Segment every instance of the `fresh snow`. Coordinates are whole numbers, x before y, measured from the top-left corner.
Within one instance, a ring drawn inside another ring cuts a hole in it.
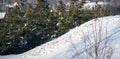
[[[82,55],[87,49],[83,48],[85,47],[84,45],[84,41],[88,38],[86,37],[90,37],[91,41],[94,42],[93,39],[94,39],[93,35],[96,34],[93,32],[99,32],[100,29],[101,31],[100,30],[101,34],[101,40],[99,42],[101,43],[107,40],[109,40],[109,46],[112,47],[114,52],[112,56],[112,59],[119,59],[120,57],[120,15],[115,15],[117,16],[108,16],[94,19],[85,23],[80,26],[78,26],[70,30],[70,31],[56,39],[46,43],[31,50],[24,53],[18,55],[14,55],[0,56],[0,59],[78,59],[76,58],[80,55],[85,56],[83,55]],[[90,46],[87,47],[89,47],[88,49],[95,45],[94,44]],[[84,57],[83,59],[85,59]]]
[[[6,12],[0,12],[0,19],[4,19]]]
[[[97,2],[97,5],[96,2],[88,2],[84,4],[82,9],[85,10],[89,10],[87,9],[92,10],[94,8],[98,5],[101,5],[99,6],[103,7],[107,5],[110,5],[112,3],[108,2]]]

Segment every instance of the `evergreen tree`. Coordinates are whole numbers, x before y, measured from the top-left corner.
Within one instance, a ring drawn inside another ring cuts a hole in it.
[[[0,34],[0,38],[1,42],[0,40],[1,44],[0,42],[1,47],[2,47],[0,55],[1,54],[9,54],[13,53],[11,54],[21,53],[31,49],[43,43],[44,43],[50,39],[47,39],[51,37],[46,35],[50,34],[51,34],[48,28],[46,27],[49,27],[48,17],[50,12],[49,8],[49,4],[44,0],[39,0],[38,4],[36,8],[32,8],[31,5],[27,6],[24,4],[24,0],[21,0],[21,1],[18,5],[17,7],[13,8],[13,10],[8,12],[7,16],[5,20],[1,20],[0,25],[1,23],[0,32],[1,33],[3,34],[1,36]]]

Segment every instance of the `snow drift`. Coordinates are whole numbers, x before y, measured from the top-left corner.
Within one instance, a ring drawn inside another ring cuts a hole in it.
[[[85,49],[85,45],[84,42],[87,38],[88,36],[90,39],[92,43],[92,41],[95,42],[92,40],[96,38],[92,36],[95,34],[95,30],[96,32],[100,32],[101,35],[99,39],[99,43],[103,43],[104,41],[108,41],[109,39],[109,41],[108,45],[113,48],[114,53],[112,55],[112,59],[119,59],[120,57],[120,15],[115,15],[117,16],[110,16],[98,18],[94,19],[83,24],[82,25],[70,30],[70,31],[58,38],[42,45],[35,48],[27,52],[17,55],[0,56],[0,59],[77,59],[78,56],[83,56],[79,58],[86,59],[88,58],[84,57],[83,58],[85,51],[86,53],[86,50],[90,48],[95,45],[94,44],[87,46],[89,47]]]

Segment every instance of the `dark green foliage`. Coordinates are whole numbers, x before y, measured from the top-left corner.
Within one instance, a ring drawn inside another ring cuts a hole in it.
[[[116,11],[117,16],[119,14],[120,16],[120,5],[116,7],[117,10]]]
[[[62,3],[62,0],[60,4],[60,5],[56,7],[56,11],[55,14],[56,12],[58,19],[57,17],[58,22],[57,25],[59,33],[60,32],[64,32],[64,33],[68,31],[70,29],[82,23],[79,21],[81,21],[80,17],[81,19],[80,13],[81,15],[81,11],[79,9],[80,6],[83,6],[81,5],[82,3],[77,4],[76,2],[71,0],[70,5],[66,6]]]
[[[9,12],[4,20],[1,20],[0,25],[1,23],[0,28],[0,34],[1,32],[0,39],[0,54],[16,54],[24,52],[33,48],[36,46],[37,46],[44,43],[49,40],[50,36],[48,37],[46,36],[50,33],[46,31],[50,30],[47,28],[49,24],[47,21],[48,21],[47,18],[49,16],[48,13],[49,15],[49,10],[50,10],[47,3],[45,1],[41,0],[41,1],[39,0],[39,3],[35,9],[32,8],[31,5],[30,5],[26,7],[23,2],[23,0],[21,0],[21,3],[11,11],[9,11]],[[51,36],[51,33],[50,34]]]

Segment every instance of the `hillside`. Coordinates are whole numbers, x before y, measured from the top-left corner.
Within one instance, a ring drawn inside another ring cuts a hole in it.
[[[88,50],[92,48],[95,44],[94,40],[97,36],[98,35],[99,36],[99,40],[98,40],[101,46],[103,46],[103,45],[107,40],[108,44],[107,45],[112,48],[113,52],[112,59],[119,59],[120,57],[120,42],[119,44],[120,40],[120,15],[115,15],[117,16],[111,16],[103,17],[95,19],[94,19],[83,24],[82,25],[70,30],[70,31],[60,37],[49,42],[35,48],[29,51],[22,54],[16,55],[0,56],[0,59],[75,59],[79,56],[80,58],[87,59],[86,55],[84,53]],[[93,44],[89,45],[88,44],[88,48],[85,48],[85,44],[84,44],[87,39],[88,37],[92,43],[93,41]],[[94,36],[95,33],[96,35],[97,32],[97,35]]]

